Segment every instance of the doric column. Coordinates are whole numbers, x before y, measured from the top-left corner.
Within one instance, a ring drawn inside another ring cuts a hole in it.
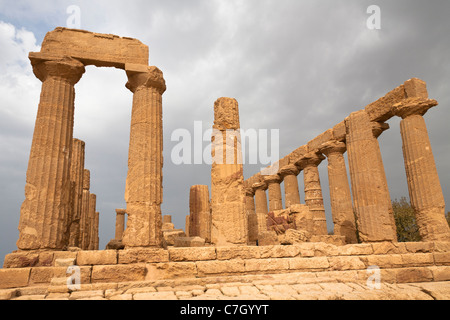
[[[95,234],[95,223],[96,203],[96,195],[94,194],[90,194],[89,205],[89,209],[88,230],[88,250],[94,250],[95,244],[96,235]]]
[[[245,183],[245,189],[244,187],[245,197],[245,208],[247,216],[248,222],[248,230],[249,244],[255,244],[258,239],[258,221],[255,209],[255,199],[254,201],[255,192],[253,188],[249,187],[247,183]]]
[[[211,184],[211,207],[212,211],[211,238],[212,243],[219,246],[230,245],[247,244],[248,240],[248,228],[247,217],[245,211],[245,198],[243,190],[243,176],[242,153],[240,139],[240,127],[238,103],[235,99],[229,98],[219,98],[214,105],[214,113],[215,117],[211,149],[213,162],[211,172],[212,181]]]
[[[124,232],[125,230],[125,222],[126,210],[124,209],[116,209],[116,214],[115,233],[115,240],[122,241]]]
[[[296,164],[304,173],[304,181],[305,203],[313,214],[314,224],[314,231],[315,235],[328,235],[325,211],[319,173],[318,166],[325,158],[323,155],[314,152],[310,152],[302,157]]]
[[[344,142],[332,141],[322,145],[321,152],[328,158],[328,172],[330,195],[331,208],[334,225],[334,234],[344,236],[347,244],[357,243],[357,234],[352,202],[351,193],[349,185],[346,167],[344,155],[346,151],[346,146]]]
[[[278,175],[260,175],[268,186],[269,206],[269,212],[272,212],[276,210],[282,210],[283,208],[282,200],[281,187],[280,185],[282,181],[281,177]]]
[[[397,240],[395,223],[393,218],[391,201],[388,188],[380,151],[376,135],[382,132],[383,128],[374,128],[366,112],[363,110],[351,114],[345,121],[347,134],[347,150],[352,189],[354,209],[356,214],[360,241],[365,242],[393,241]]]
[[[209,187],[206,185],[197,185],[191,187],[190,192],[190,217],[189,226],[190,228],[189,233],[192,237],[196,236],[200,237],[204,239],[206,243],[211,243],[211,215],[209,193]]]
[[[89,244],[88,241],[88,227],[89,219],[90,197],[90,171],[84,168],[83,175],[83,183],[82,204],[80,222],[80,249],[87,250]]]
[[[280,169],[279,174],[284,181],[285,197],[285,207],[288,208],[292,205],[300,204],[300,196],[299,192],[298,179],[297,177],[300,172],[299,168],[292,164],[293,165],[288,165]]]
[[[99,250],[99,212],[95,212],[94,227],[94,246],[93,250]]]
[[[401,118],[400,127],[403,144],[403,153],[410,199],[411,203],[416,215],[416,221],[423,241],[450,241],[450,232],[448,224],[445,218],[445,202],[430,142],[425,121],[423,115],[431,108],[438,104],[436,100],[421,98],[410,98],[394,106],[395,114]]]
[[[70,226],[70,230],[69,247],[80,247],[80,224],[82,203],[83,185],[84,166],[85,158],[85,143],[82,141],[77,139],[73,139],[72,148],[72,152],[70,168],[70,179],[74,184],[73,200],[72,201],[73,204],[71,208],[72,209]]]
[[[190,232],[189,234],[190,228],[190,215],[187,215],[185,221],[185,233],[187,237],[190,237]]]
[[[64,58],[59,60],[32,60],[34,74],[42,81],[41,96],[36,119],[28,166],[25,190],[25,199],[22,205],[20,214],[18,248],[22,250],[45,249],[63,249],[67,244],[67,236],[63,233],[67,232],[67,226],[70,209],[70,162],[73,134],[75,85],[80,79],[85,70],[83,64],[77,60],[69,58]]]
[[[252,185],[252,187],[255,191],[255,211],[257,216],[258,228],[258,234],[267,231],[267,221],[268,211],[266,191],[269,188],[265,182],[260,182]]]
[[[133,92],[133,102],[131,122],[128,169],[126,184],[125,198],[127,205],[128,221],[123,240],[126,247],[162,247],[162,229],[161,204],[163,199],[162,190],[163,143],[162,96],[166,89],[165,81],[162,73],[157,67],[148,67],[147,72],[133,72],[127,71],[128,79],[127,88]]]

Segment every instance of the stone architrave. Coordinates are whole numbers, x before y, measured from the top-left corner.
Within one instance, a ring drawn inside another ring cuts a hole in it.
[[[331,208],[334,225],[334,234],[337,235],[344,236],[347,244],[357,243],[357,233],[350,189],[347,173],[344,155],[346,151],[346,146],[344,142],[330,141],[330,142],[323,144],[320,150],[328,158],[328,172],[330,195]]]
[[[125,195],[128,217],[127,226],[123,238],[123,242],[126,247],[161,247],[163,243],[161,205],[163,199],[162,178],[163,154],[162,96],[166,89],[166,85],[161,71],[155,67],[147,67],[145,72],[127,70],[128,79],[127,88],[133,92],[133,102],[131,122],[128,168]]]
[[[72,152],[70,170],[70,178],[74,185],[73,199],[71,208],[72,210],[70,226],[69,247],[80,247],[80,224],[82,203],[83,185],[84,166],[85,158],[85,143],[78,139],[73,139],[72,148]]]
[[[240,138],[240,127],[238,103],[235,99],[229,98],[219,98],[214,105],[214,111],[215,119],[213,127],[213,132],[211,150],[213,162],[211,172],[211,242],[218,246],[247,244],[248,240],[248,224],[245,209],[245,195],[243,189],[243,184],[244,180],[243,175],[242,154]]]
[[[395,223],[393,223],[392,206],[387,186],[385,173],[378,142],[374,134],[374,129],[373,124],[370,120],[368,114],[363,110],[351,114],[345,121],[347,134],[346,141],[354,208],[356,215],[359,237],[362,242],[370,242],[393,241],[397,240]]]
[[[254,201],[255,192],[253,188],[249,187],[247,182],[244,183],[245,201],[245,207],[247,216],[248,224],[248,230],[249,244],[256,244],[258,237],[258,221],[255,209],[255,199]]]
[[[195,237],[197,236],[204,239],[206,243],[211,243],[211,214],[209,194],[209,187],[206,185],[197,185],[191,187],[190,192],[190,212],[189,233],[190,237]]]
[[[34,73],[38,79],[42,81],[41,95],[36,120],[28,165],[25,192],[25,199],[21,207],[19,226],[19,238],[17,242],[17,247],[22,250],[49,249],[63,249],[66,245],[69,216],[70,212],[70,162],[73,137],[75,85],[80,79],[85,71],[84,65],[77,60],[70,58],[62,58],[54,60],[32,59]]]
[[[258,234],[260,234],[267,231],[267,223],[268,213],[267,198],[266,191],[268,187],[266,183],[261,181],[253,184],[252,187],[255,192],[255,211],[257,216],[258,230]]]
[[[282,181],[281,177],[278,175],[261,175],[261,177],[265,182],[268,186],[269,206],[269,212],[272,212],[278,210],[282,210],[283,208],[282,200],[281,187],[280,185]]]
[[[88,245],[89,216],[90,198],[90,171],[84,168],[83,177],[83,185],[82,202],[80,222],[80,248],[87,251]]]
[[[124,209],[116,209],[116,214],[115,233],[115,240],[122,241],[124,232],[125,230],[125,222],[126,210]]]
[[[298,179],[297,177],[300,172],[299,168],[292,164],[281,168],[278,174],[280,175],[284,182],[285,196],[285,207],[288,208],[292,206],[292,205],[296,205],[300,204],[300,196],[299,192]]]
[[[296,164],[304,174],[305,203],[313,214],[314,224],[314,235],[328,235],[326,220],[325,207],[324,209],[323,197],[319,173],[318,166],[325,158],[323,155],[315,152],[310,152],[304,155]]]
[[[411,204],[415,212],[417,224],[423,241],[450,241],[450,230],[447,222],[445,218],[445,202],[431,146],[425,121],[423,115],[431,108],[438,105],[437,100],[428,99],[428,95],[421,97],[409,98],[398,104],[394,105],[394,109],[395,115],[401,117],[400,127],[403,144],[403,153],[409,193]]]

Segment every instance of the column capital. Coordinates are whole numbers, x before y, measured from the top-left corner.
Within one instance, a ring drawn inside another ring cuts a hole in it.
[[[56,58],[58,59],[49,60],[34,58],[30,59],[33,67],[33,71],[36,77],[43,82],[49,78],[60,78],[68,81],[71,85],[75,85],[81,78],[85,71],[84,65],[79,61],[75,59],[68,57]]]
[[[298,161],[294,164],[297,166],[302,170],[308,167],[316,167],[326,158],[323,155],[315,152],[311,152],[306,154]]]
[[[386,123],[376,122],[371,122],[372,126],[372,132],[375,138],[377,138],[385,131],[389,129],[390,129],[390,125]]]
[[[292,164],[291,164],[281,168],[278,173],[281,177],[283,180],[284,178],[284,177],[289,175],[293,175],[297,176],[300,172],[301,170],[296,166]]]
[[[249,197],[253,197],[255,194],[255,190],[253,188],[249,187],[244,187],[244,191],[245,195]]]
[[[417,98],[409,98],[405,99],[401,102],[394,105],[393,108],[394,114],[404,119],[412,115],[418,115],[423,116],[429,109],[438,105],[437,101],[433,99]]]
[[[343,154],[346,152],[347,148],[345,143],[333,140],[325,143],[321,146],[320,152],[321,152],[327,157],[329,157],[330,154],[339,153],[339,154]]]
[[[256,190],[262,190],[264,191],[268,189],[268,185],[264,182],[261,181],[261,182],[254,183],[251,187],[255,190],[256,193]]]
[[[116,209],[115,212],[116,210],[116,214],[120,214],[125,215],[126,213],[126,209]]]
[[[264,181],[265,183],[269,185],[269,184],[276,183],[280,184],[282,182],[282,178],[277,174],[275,175],[262,175],[261,177]]]
[[[127,88],[134,93],[139,89],[137,88],[143,87],[154,88],[158,90],[161,95],[166,91],[166,84],[161,70],[154,66],[149,66],[151,67],[147,67],[147,71],[143,72],[127,71],[128,81],[126,85]]]

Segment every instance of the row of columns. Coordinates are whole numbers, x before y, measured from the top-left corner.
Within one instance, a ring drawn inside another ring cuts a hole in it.
[[[69,246],[80,246],[85,249],[98,247],[98,239],[92,235],[98,228],[98,216],[95,211],[95,195],[88,194],[88,188],[80,188],[80,174],[85,168],[72,166],[71,163],[81,162],[81,156],[76,149],[82,145],[72,146],[74,121],[75,84],[80,80],[85,71],[84,63],[70,57],[50,58],[44,55],[36,54],[30,57],[35,75],[42,81],[42,86],[27,172],[24,201],[21,208],[17,246],[19,250],[37,250],[42,249],[61,250]],[[125,195],[129,217],[127,230],[123,236],[124,243],[129,247],[162,246],[161,220],[162,184],[162,167],[163,163],[162,150],[162,95],[166,89],[165,82],[161,71],[155,67],[127,65],[128,87],[133,93],[133,101],[130,137],[129,164]],[[84,214],[87,207],[90,214]]]

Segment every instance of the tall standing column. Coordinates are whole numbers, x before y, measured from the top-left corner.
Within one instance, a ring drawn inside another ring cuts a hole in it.
[[[25,192],[25,199],[21,207],[19,227],[19,238],[17,242],[17,247],[22,250],[47,249],[62,249],[67,245],[64,233],[66,232],[70,208],[70,162],[73,134],[75,85],[80,79],[85,70],[83,64],[77,60],[69,58],[63,58],[58,60],[32,60],[34,74],[42,81],[40,101],[37,114],[27,173]]]
[[[347,173],[344,155],[343,155],[346,151],[346,146],[344,142],[332,141],[322,146],[321,151],[328,158],[328,172],[331,206],[334,225],[334,234],[344,236],[347,244],[357,243],[357,234],[352,202],[351,193]]]
[[[269,212],[272,212],[276,210],[282,210],[283,208],[282,200],[281,187],[280,185],[282,181],[281,177],[277,175],[263,175],[261,176],[268,186],[269,204]]]
[[[212,243],[219,246],[230,245],[247,244],[248,240],[248,225],[245,210],[245,197],[243,189],[243,184],[244,180],[243,176],[242,153],[240,139],[240,127],[238,103],[235,99],[229,98],[219,98],[214,105],[214,113],[215,117],[211,149],[213,160],[211,174],[212,181],[211,186],[211,207],[212,211],[211,238]]]
[[[90,171],[84,168],[83,175],[83,185],[82,202],[80,222],[80,248],[84,250],[88,250],[88,234],[89,230],[88,226],[89,220],[90,196]]]
[[[245,189],[244,187],[245,197],[245,207],[247,216],[248,224],[248,232],[249,244],[255,244],[258,239],[258,221],[255,209],[255,199],[254,201],[255,192],[253,188],[249,187],[247,183],[245,183]]]
[[[190,192],[190,219],[189,224],[190,228],[189,232],[190,236],[197,236],[205,239],[206,244],[211,242],[211,214],[209,194],[209,189],[207,185],[197,185],[191,187]]]
[[[423,241],[450,241],[450,230],[447,222],[445,218],[445,202],[431,146],[425,121],[423,115],[431,108],[437,105],[437,101],[423,98],[411,98],[394,106],[395,114],[401,118],[400,127],[403,144],[403,153],[409,193],[411,204],[415,212],[417,225]]]
[[[265,182],[254,183],[252,187],[255,191],[255,211],[257,216],[258,228],[258,234],[267,231],[267,222],[268,212],[267,199],[266,190],[269,188]]]
[[[93,250],[99,250],[99,212],[95,212],[94,227],[94,246]]]
[[[314,224],[314,235],[328,235],[326,220],[326,216],[323,201],[323,197],[319,173],[318,166],[325,158],[322,154],[311,152],[302,157],[296,164],[304,173],[305,203],[313,214]]]
[[[126,87],[133,92],[133,102],[131,122],[128,170],[126,185],[125,198],[127,205],[128,221],[123,240],[126,247],[162,247],[162,229],[161,203],[163,199],[162,190],[163,144],[162,97],[166,87],[162,72],[157,67],[148,67],[147,72],[127,72],[129,80]]]
[[[96,204],[96,195],[94,194],[90,194],[89,207],[88,228],[88,250],[94,250],[95,244],[95,239],[96,237],[94,233],[95,233],[95,224]]]
[[[288,165],[280,169],[279,174],[282,178],[284,182],[285,196],[285,207],[288,208],[293,205],[300,204],[300,196],[299,192],[298,179],[297,177],[300,172],[299,168],[294,165]]]
[[[72,182],[74,182],[75,187],[73,195],[73,202],[70,228],[69,247],[80,247],[80,224],[82,203],[83,185],[84,166],[85,160],[85,143],[82,141],[77,139],[73,139],[72,148],[72,152],[70,168],[70,178]]]
[[[359,237],[362,242],[396,241],[397,240],[395,223],[393,223],[391,199],[388,192],[385,173],[378,142],[374,135],[373,126],[366,111],[362,110],[351,114],[345,121],[347,134],[347,150],[352,189],[354,209],[356,213],[358,227]]]
[[[123,237],[123,234],[125,230],[125,220],[126,210],[124,209],[116,209],[116,215],[115,234],[115,240],[122,241]]]

